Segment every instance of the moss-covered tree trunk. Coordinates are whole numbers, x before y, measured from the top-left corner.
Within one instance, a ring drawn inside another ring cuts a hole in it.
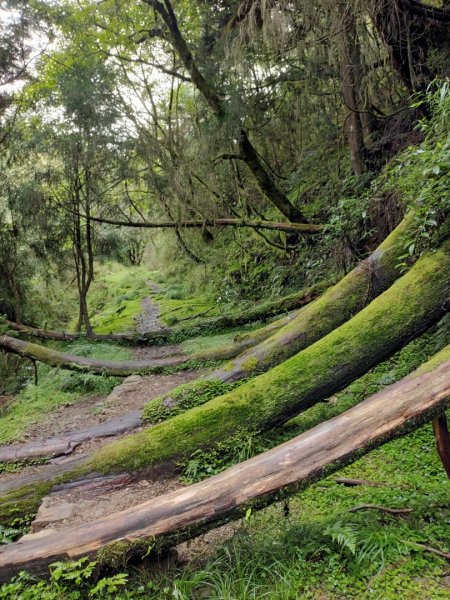
[[[260,508],[321,478],[349,463],[375,448],[414,429],[445,409],[450,391],[450,346],[409,377],[383,390],[344,413],[281,445],[258,456],[230,468],[220,474],[192,486],[163,495],[122,511],[62,532],[48,531],[45,536],[34,534],[0,550],[0,581],[5,581],[22,569],[45,575],[48,564],[68,556],[72,559],[85,555],[92,556],[110,544],[120,541],[123,558],[145,554],[145,541],[151,539],[157,550],[193,537],[217,524],[243,515],[248,507]],[[101,552],[100,559],[107,563],[108,552]]]
[[[409,272],[349,321],[306,349],[278,366],[231,391],[151,428],[104,447],[94,454],[88,462],[65,476],[70,479],[95,471],[103,472],[128,470],[134,471],[188,458],[197,448],[205,448],[230,437],[240,430],[257,431],[268,429],[280,424],[317,402],[338,391],[399,349],[406,343],[423,332],[444,315],[450,291],[450,241],[446,241],[438,250],[424,255]],[[13,490],[8,486],[9,492],[4,499],[3,507],[13,504],[17,495],[23,498],[23,490]],[[45,494],[52,482],[46,481],[41,489]]]
[[[300,310],[296,318],[268,339],[242,354],[230,363],[215,371],[210,377],[226,382],[236,381],[255,373],[266,371],[306,348],[350,319],[393,283],[400,275],[397,265],[400,257],[404,252],[401,242],[411,229],[413,224],[413,215],[409,214],[374,252],[365,260],[360,263],[348,274],[334,286],[330,288],[319,298]]]

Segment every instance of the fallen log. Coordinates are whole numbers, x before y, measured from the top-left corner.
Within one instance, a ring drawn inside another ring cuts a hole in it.
[[[450,290],[450,239],[439,248],[421,257],[414,267],[352,319],[311,346],[280,365],[232,390],[150,428],[103,446],[78,468],[65,471],[66,482],[93,472],[108,473],[154,468],[162,464],[173,465],[189,458],[198,449],[214,446],[217,442],[230,439],[239,431],[262,431],[278,426],[317,402],[323,400],[343,388],[426,330],[444,315]],[[6,511],[24,496],[17,481],[0,500],[0,519],[4,521]],[[47,492],[52,483],[43,473],[40,480],[42,486],[34,492],[34,504]],[[0,483],[0,495],[7,490]]]
[[[414,226],[414,215],[410,212],[397,227],[385,240],[366,260],[362,262],[337,284],[331,287],[321,296],[298,310],[296,315],[280,327],[275,328],[271,335],[256,341],[253,332],[241,338],[251,337],[255,342],[235,358],[210,374],[207,379],[214,385],[215,382],[229,383],[238,381],[266,371],[299,352],[307,348],[349,320],[391,285],[399,276],[397,265],[404,250],[401,241]],[[199,404],[197,384],[188,384],[178,391],[184,399],[190,386],[192,393],[192,402],[185,401],[186,407]],[[158,401],[155,400],[149,410],[152,418],[155,412],[154,408]],[[176,389],[170,394],[169,403],[177,393]],[[163,396],[159,401],[163,403],[167,400]]]
[[[265,339],[294,319],[297,313],[291,313],[255,331],[242,336],[237,336],[233,342],[214,348],[194,353],[188,356],[182,355],[171,356],[158,359],[118,361],[93,359],[65,353],[34,343],[25,341],[6,335],[0,336],[0,350],[16,354],[34,361],[42,362],[54,367],[59,367],[74,371],[95,373],[101,375],[124,377],[135,374],[158,373],[168,368],[177,367],[191,363],[226,360],[235,356]]]
[[[211,376],[225,382],[235,381],[247,377],[252,373],[264,372],[306,348],[350,319],[384,291],[399,277],[398,262],[404,251],[401,241],[413,226],[414,222],[413,214],[409,213],[397,227],[369,257],[360,263],[349,273],[335,285],[331,287],[319,298],[299,311],[297,318],[266,340],[244,352],[232,361],[217,369]]]
[[[5,319],[5,324],[12,330],[28,337],[34,337],[39,339],[57,341],[79,341],[86,338],[88,341],[130,343],[134,344],[156,340],[160,341],[168,339],[172,333],[172,330],[168,328],[162,328],[158,330],[141,333],[121,333],[99,334],[94,333],[88,336],[85,334],[71,333],[47,330],[13,322]]]
[[[109,437],[129,432],[138,427],[141,423],[142,410],[135,410],[126,414],[80,430],[72,431],[51,438],[38,440],[22,444],[12,444],[0,447],[0,462],[12,462],[25,460],[40,457],[49,457],[51,458],[71,453],[74,449],[82,443],[92,439]]]
[[[193,537],[204,531],[228,520],[242,516],[248,508],[259,509],[349,464],[374,448],[411,431],[433,418],[448,406],[450,394],[450,360],[434,366],[450,354],[448,348],[431,362],[432,370],[428,372],[429,364],[414,374],[374,395],[346,412],[271,450],[226,470],[222,473],[192,486],[152,499],[147,502],[93,522],[59,532],[50,530],[46,535],[33,534],[0,549],[0,581],[5,581],[22,569],[45,575],[48,565],[56,560],[77,558],[85,555],[92,556],[114,542],[121,542],[120,549],[124,556],[142,551],[142,542],[151,542],[155,547],[154,552]],[[100,553],[100,560],[107,560],[108,550]]]

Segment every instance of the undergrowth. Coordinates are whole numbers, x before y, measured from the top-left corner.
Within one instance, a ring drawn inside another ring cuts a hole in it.
[[[121,379],[112,377],[101,376],[89,373],[79,373],[57,368],[53,368],[46,365],[38,365],[38,381],[37,385],[30,380],[16,398],[6,409],[0,420],[0,444],[18,440],[30,425],[35,424],[44,419],[47,414],[62,406],[71,404],[95,396],[104,396],[110,393],[113,388],[120,383]],[[57,344],[58,349],[69,351],[75,355],[100,359],[106,359],[125,360],[130,358],[130,351],[123,347],[104,343],[96,343],[78,342],[69,344]]]
[[[142,300],[149,295],[150,289],[146,283],[151,273],[144,267],[127,267],[114,263],[108,263],[102,266],[98,278],[93,284],[89,297],[89,305],[92,316],[91,321],[96,333],[101,334],[128,332],[133,332],[136,328],[135,320],[142,310],[141,305]]]

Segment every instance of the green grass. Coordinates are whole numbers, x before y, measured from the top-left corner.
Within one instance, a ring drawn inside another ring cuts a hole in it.
[[[19,440],[21,436],[31,424],[35,424],[45,419],[47,414],[58,408],[90,397],[107,395],[121,380],[117,378],[72,372],[67,370],[52,368],[45,365],[39,365],[39,377],[37,386],[30,381],[0,418],[0,444]],[[109,344],[80,342],[75,344],[57,344],[58,349],[65,350],[76,355],[104,359],[127,360],[131,355],[130,351],[122,347]]]
[[[243,333],[247,333],[258,328],[258,326],[256,325],[252,327],[240,327],[226,332],[213,335],[208,335],[199,336],[185,340],[181,344],[181,346],[183,353],[190,354],[201,351],[207,350],[229,344],[233,342],[236,336]]]
[[[89,297],[89,304],[92,317],[91,321],[95,331],[99,334],[130,332],[135,330],[135,318],[141,313],[141,303],[144,298],[150,295],[150,289],[146,283],[152,273],[143,267],[126,267],[113,263],[104,264],[98,275],[97,279],[93,284]]]

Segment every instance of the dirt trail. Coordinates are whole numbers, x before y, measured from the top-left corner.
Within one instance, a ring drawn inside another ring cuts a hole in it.
[[[148,296],[141,301],[141,313],[136,319],[136,328],[139,334],[144,334],[149,331],[158,331],[166,329],[166,326],[161,322],[160,317],[161,310],[158,304],[154,302],[152,296]],[[176,355],[183,355],[181,346],[176,344],[162,346],[152,345],[141,345],[135,349],[135,357],[139,360],[151,360]],[[158,285],[148,280],[147,284],[153,293],[158,293],[162,290]]]

